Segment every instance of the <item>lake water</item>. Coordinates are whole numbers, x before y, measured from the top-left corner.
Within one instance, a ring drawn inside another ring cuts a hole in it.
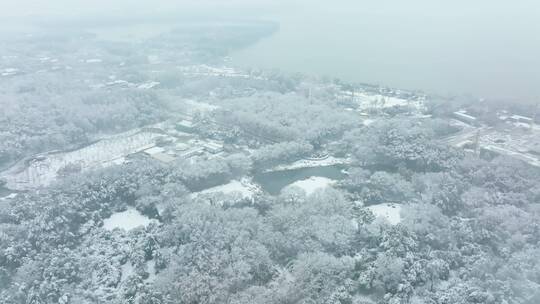
[[[332,166],[328,166],[296,169],[292,170],[278,171],[259,173],[254,176],[254,181],[260,185],[267,192],[272,195],[278,195],[282,189],[291,184],[298,181],[304,180],[311,177],[324,177],[333,180],[341,180],[346,176],[340,171],[345,167],[341,165],[334,165]]]
[[[482,0],[474,1],[457,0],[451,1],[414,0],[409,1],[337,0],[328,2],[306,1],[296,1],[302,3],[264,17],[279,22],[281,28],[278,33],[232,55],[232,62],[237,65],[249,67],[276,68],[286,71],[342,78],[349,81],[379,84],[406,89],[418,89],[441,94],[470,93],[479,97],[511,97],[531,99],[540,96],[540,25],[540,5],[533,0],[515,1]]]

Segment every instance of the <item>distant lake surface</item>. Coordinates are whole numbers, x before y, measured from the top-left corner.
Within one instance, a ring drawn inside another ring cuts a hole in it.
[[[443,2],[439,1],[417,0],[405,1],[337,0],[329,2],[306,4],[292,8],[287,12],[274,13],[265,18],[280,22],[280,30],[276,34],[232,55],[232,62],[238,66],[269,68],[274,68],[286,71],[342,78],[349,81],[378,84],[406,89],[420,89],[431,93],[450,94],[460,94],[469,93],[479,97],[511,97],[532,99],[540,96],[540,4],[527,0],[516,2],[510,1],[486,0],[470,1],[460,0]]]

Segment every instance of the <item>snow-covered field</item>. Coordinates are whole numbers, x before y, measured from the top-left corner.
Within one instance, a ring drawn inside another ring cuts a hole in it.
[[[132,134],[127,132],[101,140],[89,146],[73,151],[44,155],[37,159],[31,160],[27,166],[23,168],[15,168],[2,173],[1,177],[5,179],[7,183],[5,187],[16,190],[25,190],[48,185],[52,183],[57,177],[58,171],[69,166],[76,167],[83,171],[89,169],[97,167],[105,167],[122,162],[124,157],[130,154],[138,152],[150,147],[154,144],[156,138],[162,135],[157,133],[147,132],[140,132]]]
[[[328,166],[342,164],[348,164],[351,160],[344,158],[336,158],[331,156],[327,158],[319,160],[301,160],[294,162],[290,164],[280,165],[267,170],[265,172],[281,171],[298,169],[303,168],[320,167],[324,166]]]
[[[107,230],[113,230],[117,228],[123,229],[127,231],[142,226],[146,226],[150,224],[153,220],[141,214],[140,212],[133,208],[128,208],[126,211],[114,213],[111,217],[108,218],[103,221],[103,228]]]
[[[238,193],[243,198],[252,199],[255,195],[261,191],[260,187],[256,184],[249,178],[243,178],[240,180],[233,180],[226,184],[206,189],[202,191],[198,192],[192,194],[192,197],[196,197],[200,195],[212,193],[220,193],[227,194]]]
[[[313,176],[306,179],[297,181],[287,186],[286,188],[293,187],[297,187],[305,191],[306,195],[310,195],[316,191],[316,190],[323,189],[335,183],[336,181],[325,177],[321,177]]]
[[[400,216],[401,206],[399,205],[387,203],[382,204],[374,205],[367,207],[376,217],[386,219],[390,224],[395,225],[401,222],[401,214]]]

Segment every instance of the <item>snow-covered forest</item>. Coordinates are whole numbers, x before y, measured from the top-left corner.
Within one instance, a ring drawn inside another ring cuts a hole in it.
[[[535,164],[534,141],[540,131],[536,121],[506,122],[492,111],[515,111],[516,105],[499,101],[466,107],[469,97],[446,98],[418,92],[279,71],[231,66],[228,54],[275,32],[279,26],[270,22],[205,22],[185,24],[180,22],[168,30],[139,39],[116,40],[79,27],[35,30],[31,35],[16,34],[0,36],[0,251],[0,304],[74,303],[191,304],[311,303],[330,304],[540,304],[540,168]],[[486,132],[504,134],[506,150],[518,132],[529,135],[519,151],[494,150],[481,135]],[[460,115],[474,122],[455,119],[458,109],[470,114]],[[521,105],[523,111],[531,110],[531,105]]]

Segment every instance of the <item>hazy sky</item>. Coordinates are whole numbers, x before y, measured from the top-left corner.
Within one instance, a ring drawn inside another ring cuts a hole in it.
[[[144,1],[122,0],[1,0],[1,15],[22,15],[30,13],[59,12],[65,13],[84,12],[105,12],[114,10],[126,13],[126,9],[137,12],[146,12],[168,10],[172,8],[183,9],[187,7],[204,7],[251,8],[259,10],[281,8],[286,11],[292,8],[300,9],[323,8],[324,10],[346,8],[347,10],[356,9],[364,11],[379,12],[383,14],[393,12],[398,14],[424,12],[430,15],[436,14],[441,15],[493,14],[495,12],[506,15],[538,15],[540,4],[534,0],[473,0],[411,0],[407,1],[397,0],[263,0],[160,0]]]
[[[201,9],[216,10],[217,14],[224,8],[232,10],[235,9],[243,10],[248,9],[259,9],[272,7],[280,1],[260,0],[247,1],[245,0],[158,0],[146,1],[124,0],[22,0],[18,1],[4,0],[0,0],[0,16],[55,15],[65,16],[69,14],[72,15],[113,14],[151,14],[174,11]]]

